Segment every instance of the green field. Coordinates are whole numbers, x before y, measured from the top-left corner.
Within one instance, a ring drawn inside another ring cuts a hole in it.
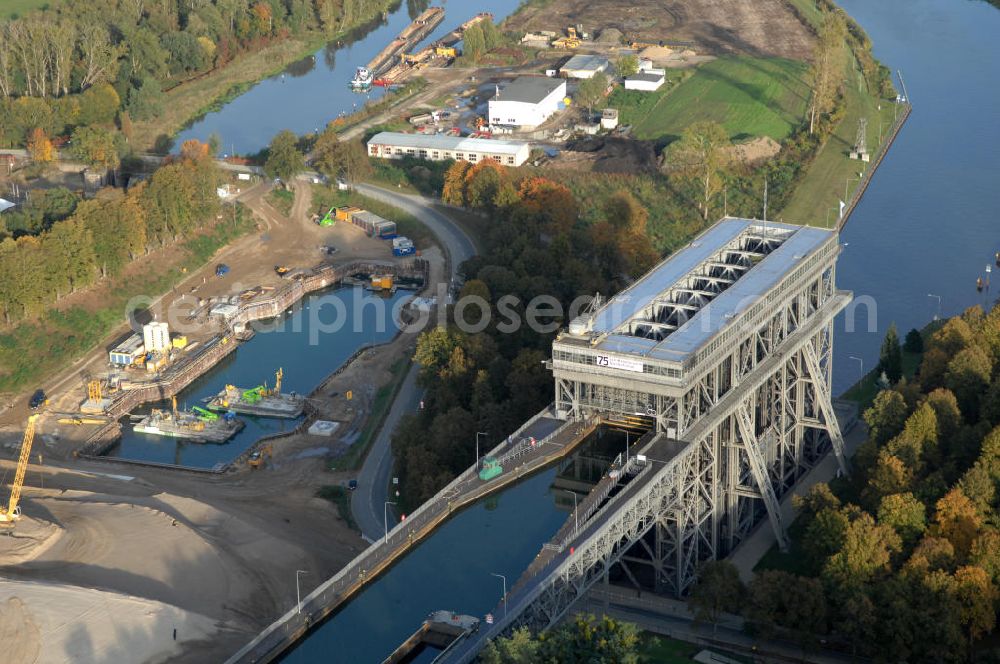
[[[864,172],[872,165],[849,159],[848,154],[855,142],[861,116],[868,118],[867,133],[868,148],[873,158],[878,149],[880,136],[883,140],[892,124],[897,107],[894,103],[882,100],[869,93],[854,56],[848,58],[845,91],[845,109],[844,116],[834,132],[820,150],[798,185],[789,203],[777,217],[789,222],[827,227],[835,225],[840,200],[847,200],[858,186],[860,172]]]
[[[678,83],[668,84],[655,93],[616,91],[609,101],[609,106],[621,108],[622,124],[632,124],[635,138],[670,142],[680,135],[684,128],[696,121],[711,120],[721,123],[735,140],[766,135],[781,142],[803,121],[810,89],[805,81],[807,65],[801,62],[778,58],[724,57],[699,66],[693,73]]]
[[[34,9],[46,8],[54,4],[54,0],[3,0],[0,4],[0,19],[4,19],[21,16]]]

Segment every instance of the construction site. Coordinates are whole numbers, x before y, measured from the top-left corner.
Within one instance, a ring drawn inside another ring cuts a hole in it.
[[[413,337],[385,329],[372,349],[370,336],[358,339],[359,347],[328,352],[319,344],[310,374],[298,367],[291,377],[281,355],[284,336],[252,325],[338,293],[328,289],[338,283],[367,285],[370,298],[373,274],[392,287],[398,278],[408,288],[391,297],[401,299],[443,280],[445,263],[438,247],[420,245],[421,256],[394,255],[392,240],[378,238],[349,222],[319,225],[324,210],[312,209],[312,184],[294,182],[295,202],[287,218],[268,204],[262,184],[240,199],[256,217],[259,230],[227,248],[206,268],[135,316],[138,332],[126,331],[48,385],[46,403],[29,420],[27,404],[19,403],[3,412],[3,524],[16,526],[0,539],[0,569],[6,580],[0,599],[0,635],[15,645],[10,661],[199,661],[223,659],[295,599],[285,579],[288,567],[314,570],[309,588],[341,567],[365,546],[329,501],[316,496],[324,486],[346,484],[350,473],[329,470],[349,450],[372,410],[375,391],[395,378],[390,368],[412,353]],[[146,436],[150,445],[188,451],[224,449],[247,437],[239,454],[208,468],[104,457],[101,453],[121,436]],[[267,365],[250,356],[245,380],[213,383],[199,376],[227,369],[257,339],[267,341]],[[212,400],[183,403],[172,397],[193,382]],[[250,436],[262,422],[290,422],[262,441]],[[333,262],[316,248],[337,247]],[[153,410],[128,417],[145,401]],[[277,262],[295,274],[284,276],[272,267]],[[252,483],[237,478],[253,472]]]

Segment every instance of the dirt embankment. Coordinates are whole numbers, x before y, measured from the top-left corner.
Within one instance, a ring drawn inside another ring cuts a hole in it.
[[[621,32],[625,40],[658,43],[692,42],[692,48],[699,53],[716,54],[740,54],[807,59],[812,52],[815,36],[784,0],[638,0],[555,0],[543,6],[530,6],[520,11],[505,22],[505,29],[537,32],[541,30],[563,31],[567,26],[581,24],[586,31],[600,38],[601,31],[610,28]]]

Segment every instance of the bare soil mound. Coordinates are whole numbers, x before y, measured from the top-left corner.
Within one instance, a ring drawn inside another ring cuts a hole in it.
[[[809,59],[815,37],[785,0],[672,0],[631,0],[625,3],[620,0],[556,0],[541,6],[528,6],[506,21],[505,29],[537,32],[541,30],[563,31],[567,25],[581,24],[586,31],[600,35],[611,28],[619,30],[627,40],[685,46],[684,42],[691,42],[691,47],[700,54],[721,54],[732,53],[762,56],[778,56],[802,60]]]

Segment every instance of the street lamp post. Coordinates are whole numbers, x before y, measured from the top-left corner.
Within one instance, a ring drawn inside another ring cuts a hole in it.
[[[497,577],[501,579],[503,584],[503,595],[502,599],[504,606],[504,616],[506,619],[507,613],[507,604],[506,597],[507,593],[506,588],[506,578],[504,575],[496,573],[491,573],[491,575]]]
[[[863,380],[864,378],[863,359],[859,357],[855,356],[849,356],[849,359],[854,360],[859,362],[860,372],[860,379]]]
[[[573,496],[574,500],[574,513],[575,527],[575,531],[574,536],[578,535],[579,527],[578,519],[577,500],[577,493],[568,489],[564,489],[565,492],[569,493]]]
[[[936,298],[937,302],[937,313],[935,315],[933,320],[937,320],[940,318],[941,310],[941,296],[930,293],[929,292],[927,297]]]
[[[480,461],[479,446],[479,440],[481,435],[488,435],[488,432],[476,432],[476,459],[475,466],[478,471],[479,467]]]
[[[296,584],[297,604],[297,613],[301,613],[301,600],[300,593],[299,576],[302,574],[307,574],[310,572],[303,570],[296,570]]]
[[[384,527],[385,529],[384,542],[387,543],[388,531],[387,508],[391,503],[392,505],[396,505],[397,503],[393,501],[385,501],[384,508]]]

